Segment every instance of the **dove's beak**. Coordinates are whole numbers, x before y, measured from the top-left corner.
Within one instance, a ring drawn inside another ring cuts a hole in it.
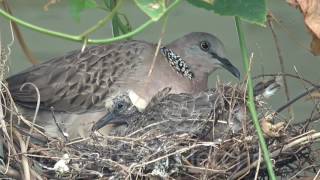
[[[221,67],[222,67],[228,71],[238,79],[240,80],[240,72],[237,67],[236,67],[226,58],[218,56],[216,53],[210,52],[210,54],[211,54],[213,58],[217,59],[221,64],[220,63]]]

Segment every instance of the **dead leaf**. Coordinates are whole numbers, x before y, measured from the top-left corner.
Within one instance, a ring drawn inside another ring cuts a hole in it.
[[[262,119],[261,123],[261,127],[265,135],[268,137],[274,138],[283,136],[284,134],[285,123],[283,122],[279,122],[275,124],[274,124],[271,122],[274,115],[275,114],[271,114]]]
[[[320,0],[287,0],[288,3],[293,6],[300,9],[300,10],[304,16],[304,21],[307,27],[310,31],[313,37],[313,39],[311,43],[311,52],[315,55],[320,55]]]
[[[318,38],[314,35],[313,36],[311,44],[311,52],[314,54],[312,55],[319,56],[320,54],[320,39]]]
[[[296,8],[298,8],[299,4],[298,4],[297,0],[287,0],[287,3],[292,6]]]

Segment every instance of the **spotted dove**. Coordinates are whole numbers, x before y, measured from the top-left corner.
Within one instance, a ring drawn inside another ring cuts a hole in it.
[[[30,119],[34,114],[37,102],[37,93],[33,86],[26,86],[21,90],[21,86],[26,83],[33,83],[40,91],[40,109],[36,120],[37,124],[41,125],[49,136],[58,137],[62,135],[61,128],[70,137],[87,136],[95,122],[105,116],[107,112],[105,106],[113,97],[122,92],[127,91],[130,99],[141,112],[157,92],[166,87],[170,87],[172,93],[187,93],[194,94],[206,89],[209,74],[220,68],[224,68],[239,79],[240,71],[226,58],[222,42],[216,37],[208,33],[198,32],[192,32],[162,47],[156,58],[153,71],[148,75],[156,50],[156,44],[143,41],[132,40],[117,42],[112,44],[87,47],[83,51],[75,50],[64,55],[34,66],[18,74],[11,76],[7,80],[12,97],[21,110],[22,114]]]

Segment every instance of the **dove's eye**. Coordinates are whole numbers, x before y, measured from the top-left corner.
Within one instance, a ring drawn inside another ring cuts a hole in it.
[[[206,41],[202,41],[201,43],[200,41],[200,48],[204,51],[208,51],[210,47],[210,43]]]

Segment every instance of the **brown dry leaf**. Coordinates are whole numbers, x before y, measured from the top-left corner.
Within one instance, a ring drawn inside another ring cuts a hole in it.
[[[312,53],[316,56],[319,56],[320,54],[320,39],[318,38],[314,35],[313,34],[313,38],[311,44],[311,49]]]
[[[275,114],[271,114],[262,119],[261,123],[261,127],[264,133],[267,137],[273,137],[271,138],[279,137],[283,136],[285,125],[285,123],[283,122],[279,122],[275,124],[271,124],[273,123],[271,122],[274,115]]]
[[[299,4],[298,4],[297,0],[287,0],[287,3],[296,8],[298,8]]]
[[[300,9],[300,10],[304,16],[304,20],[306,25],[311,32],[312,34],[313,39],[311,43],[311,52],[315,55],[320,55],[320,0],[287,0],[288,3],[293,6]]]

